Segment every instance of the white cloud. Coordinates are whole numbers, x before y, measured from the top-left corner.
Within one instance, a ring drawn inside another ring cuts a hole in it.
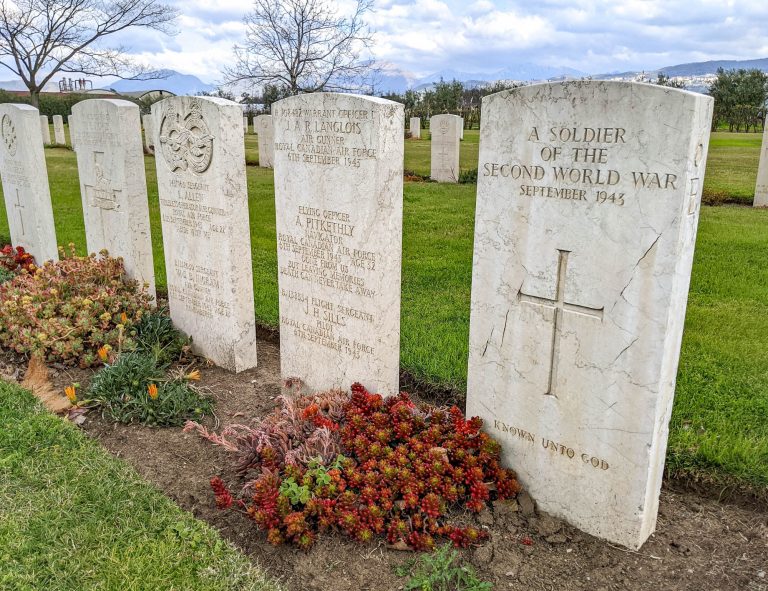
[[[768,56],[765,32],[768,28],[768,2],[764,0],[377,0],[369,21],[376,32],[375,56],[381,60],[423,76],[439,70],[495,71],[517,62],[530,62],[541,65],[569,66],[591,73],[628,69],[652,69],[673,64],[708,59],[746,59]],[[172,39],[154,32],[137,31],[119,40],[132,48],[137,56],[157,67],[166,67],[198,76],[209,83],[221,79],[221,69],[232,61],[232,46],[244,37],[242,18],[251,6],[241,0],[172,0],[180,8],[179,34]],[[329,0],[340,9],[349,7],[351,0]]]

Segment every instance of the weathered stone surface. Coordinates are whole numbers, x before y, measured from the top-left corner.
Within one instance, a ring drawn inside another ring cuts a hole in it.
[[[273,120],[271,115],[261,115],[254,118],[254,130],[258,135],[259,166],[271,168],[274,166],[274,127]]]
[[[540,508],[592,534],[632,548],[640,547],[654,529],[680,348],[712,114],[711,97],[644,84],[609,82],[573,82],[527,86],[483,99],[473,278],[467,414],[480,416],[502,444],[506,460]]]
[[[169,98],[153,105],[157,173],[170,308],[172,317],[179,328],[193,337],[195,350],[222,367],[237,372],[256,366],[256,343],[249,219],[241,106],[221,98],[181,96]]]
[[[411,117],[409,124],[409,130],[413,139],[421,139],[421,119],[418,117]]]
[[[454,115],[444,114],[430,117],[431,152],[431,178],[439,182],[458,182],[460,172],[459,163],[460,118]]]
[[[464,125],[465,123],[463,118],[459,116],[459,120],[460,140],[464,140]]]
[[[44,145],[51,145],[51,139],[49,123],[48,117],[44,115],[39,115],[39,125],[40,127],[42,140]]]
[[[768,124],[764,128],[758,170],[754,199],[753,203],[755,207],[768,207]]]
[[[66,145],[66,138],[64,129],[63,118],[61,115],[54,115],[52,119],[53,119],[54,131],[54,136],[55,144],[60,145]]]
[[[155,154],[155,144],[154,146],[155,137],[153,121],[153,118],[151,114],[146,114],[142,116],[142,122],[144,133],[144,146],[147,152],[151,154]]]
[[[245,134],[247,134],[249,130],[249,126],[248,117],[244,115],[243,118],[243,130]]]
[[[149,213],[141,134],[140,114],[138,106],[128,101],[113,99],[92,99],[79,102],[73,108],[79,127],[77,159],[88,251],[92,253],[107,249],[112,256],[123,258],[127,276],[147,284],[150,295],[155,296],[155,282]]]
[[[281,336],[281,366],[283,378],[298,377],[312,390],[349,386],[356,381],[381,394],[396,394],[399,386],[400,297],[404,124],[403,106],[383,99],[342,94],[316,93],[288,98],[273,105],[275,132],[275,180]]]
[[[36,108],[23,104],[0,104],[0,135],[2,142],[0,149],[0,172],[12,243],[16,246],[21,246],[33,255],[39,264],[49,260],[58,260],[58,254],[54,222],[45,157],[40,131],[42,118]]]

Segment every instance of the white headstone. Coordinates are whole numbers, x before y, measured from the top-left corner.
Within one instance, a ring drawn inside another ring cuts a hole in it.
[[[595,81],[532,85],[483,98],[472,293],[467,414],[482,416],[488,429],[502,444],[504,457],[542,509],[594,535],[636,549],[654,531],[684,320],[712,114],[711,97],[645,84]]]
[[[146,114],[142,116],[142,123],[144,131],[144,145],[147,152],[151,154],[155,153],[154,137],[155,138],[153,123],[153,118],[151,114]]]
[[[248,118],[247,116],[243,116],[243,130],[245,134],[247,134],[249,130],[248,129],[249,127]]]
[[[254,118],[254,129],[258,136],[259,166],[264,167],[272,168],[274,163],[274,125],[271,115],[261,115]]]
[[[54,134],[55,144],[60,145],[66,145],[66,138],[64,130],[63,117],[60,115],[53,115]]]
[[[413,139],[421,139],[421,119],[418,117],[411,117],[410,119],[409,130]]]
[[[460,140],[464,140],[464,118],[460,117],[459,116],[460,122],[459,121],[460,129]]]
[[[21,246],[35,257],[38,264],[51,260],[58,260],[58,252],[45,157],[40,131],[41,121],[37,108],[24,104],[0,104],[0,135],[2,139],[0,171],[12,243],[16,246]]]
[[[459,150],[460,132],[459,117],[449,114],[433,115],[430,120],[431,152],[431,179],[440,182],[458,182],[460,172],[459,163]]]
[[[344,94],[320,93],[290,97],[275,104],[272,109],[275,128],[275,189],[278,244],[278,274],[280,298],[281,354],[282,377],[299,377],[311,390],[346,387],[357,380],[381,394],[397,394],[399,379],[401,259],[404,127],[403,105],[382,99]]]
[[[155,133],[156,162],[170,309],[174,324],[192,337],[194,350],[222,367],[237,372],[256,366],[256,342],[249,218],[241,106],[221,98],[179,96],[169,98],[152,105]]]
[[[764,129],[760,154],[757,178],[753,205],[756,207],[768,207],[768,122],[767,120]]]
[[[69,128],[70,141],[71,145],[73,151],[76,151],[76,118],[74,114],[70,114],[67,119],[67,123]]]
[[[129,101],[113,99],[92,99],[79,102],[72,107],[79,123],[79,135],[77,157],[88,251],[92,253],[107,249],[112,256],[123,258],[127,275],[143,284],[148,284],[149,293],[155,297],[155,282],[147,191],[142,145],[139,107]]]
[[[41,115],[39,118],[39,122],[41,133],[42,140],[44,145],[51,145],[51,137],[50,132],[49,121],[47,116]]]

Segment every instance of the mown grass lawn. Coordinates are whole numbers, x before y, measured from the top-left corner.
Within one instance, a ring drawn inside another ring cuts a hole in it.
[[[243,555],[221,539],[212,528],[183,511],[157,489],[145,482],[127,465],[112,456],[70,424],[42,410],[30,393],[0,380],[0,590],[105,591],[171,590],[188,591],[278,591],[278,586],[271,583]]]
[[[768,212],[736,207],[703,208],[702,212],[670,441],[669,466],[673,471],[706,473],[716,477],[735,477],[746,483],[768,486],[768,296]],[[401,365],[416,378],[463,394],[466,388],[467,356],[475,195],[475,186],[411,182],[405,184],[401,345]],[[248,166],[248,177],[256,315],[263,324],[277,327],[278,315],[275,215],[272,171]],[[759,134],[731,134],[719,132],[713,135],[704,190],[725,187],[736,200],[751,203],[759,149]],[[74,153],[61,149],[48,149],[47,154],[59,243],[74,242],[84,252],[84,233]],[[158,287],[166,286],[153,157],[146,162]],[[429,140],[407,140],[405,167],[421,174],[429,174]],[[476,166],[478,130],[467,130],[462,145],[462,169]],[[246,136],[247,160],[257,161],[256,135]],[[0,239],[8,233],[5,215],[0,215]],[[473,152],[476,164],[466,160]]]
[[[718,202],[723,200],[748,204],[753,202],[762,137],[762,133],[739,133],[717,132],[712,134],[705,178],[704,198]]]

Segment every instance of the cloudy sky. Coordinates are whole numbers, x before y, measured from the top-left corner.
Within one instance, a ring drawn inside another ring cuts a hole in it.
[[[375,7],[368,20],[375,31],[375,54],[378,59],[421,77],[445,69],[474,72],[492,72],[522,61],[547,66],[567,66],[592,74],[616,71],[651,69],[688,62],[716,59],[748,59],[768,57],[768,0],[375,0]],[[241,20],[248,6],[247,0],[169,0],[180,9],[179,34],[171,38],[150,32],[134,33],[120,40],[144,61],[152,65],[196,75],[208,83],[220,80],[220,69],[231,61],[232,45],[243,40],[244,26]],[[350,0],[338,0],[335,4],[342,6]]]

